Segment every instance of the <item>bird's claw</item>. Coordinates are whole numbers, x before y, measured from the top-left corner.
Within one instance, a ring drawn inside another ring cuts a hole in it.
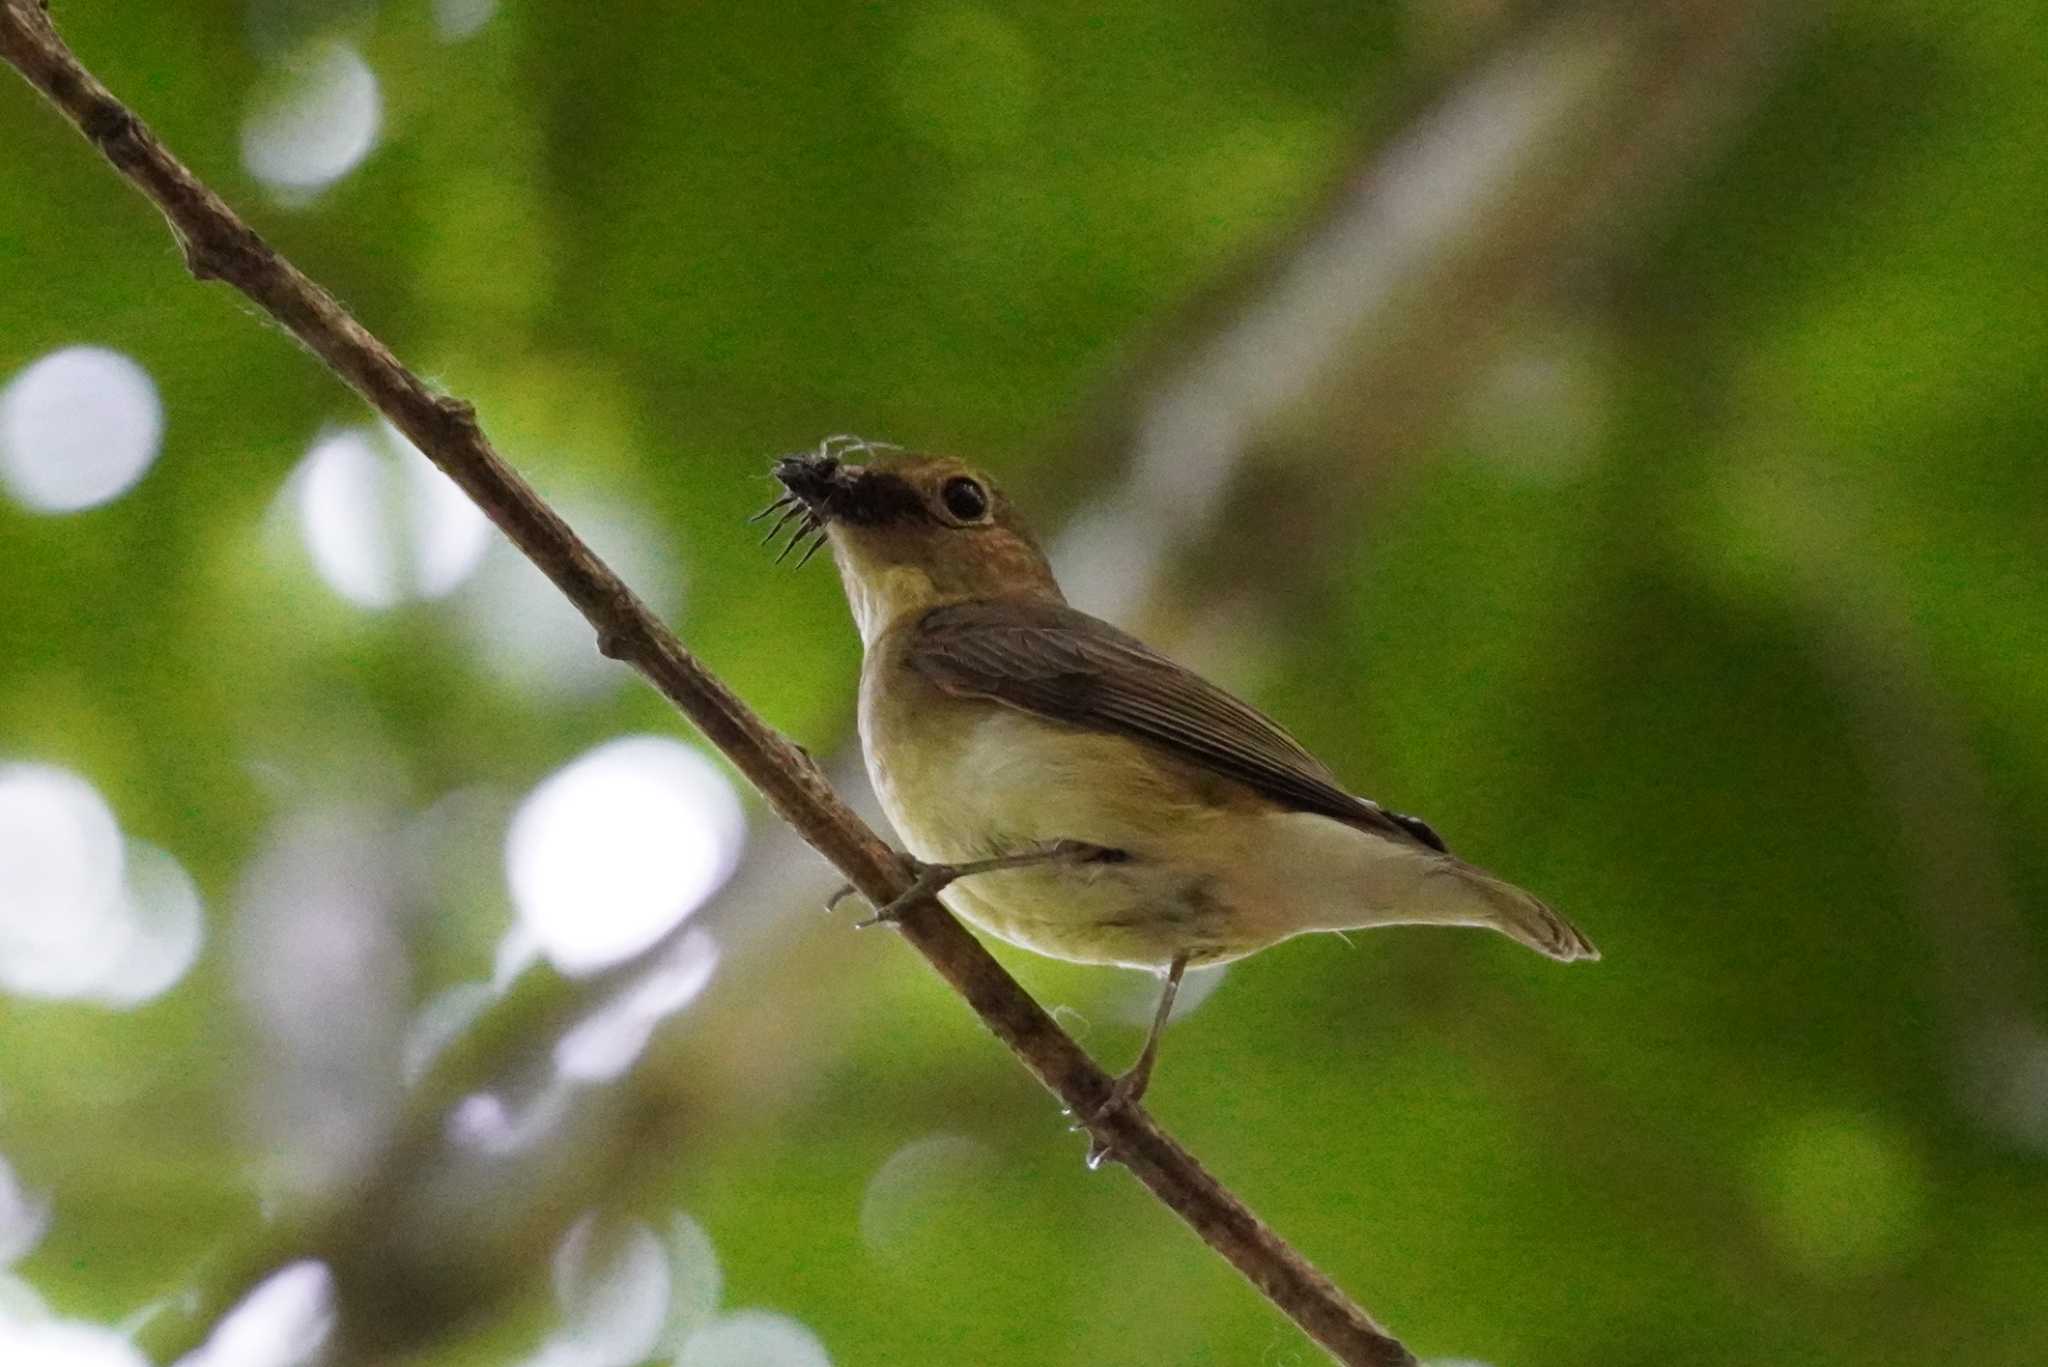
[[[1117,1111],[1134,1110],[1142,1097],[1149,1079],[1137,1076],[1136,1069],[1115,1077],[1106,1098],[1084,1118],[1077,1116],[1069,1130],[1073,1132],[1088,1132],[1089,1147],[1085,1160],[1088,1170],[1097,1171],[1108,1161],[1121,1161],[1114,1144],[1095,1128]]]
[[[956,865],[941,863],[928,863],[906,856],[906,860],[915,870],[911,883],[902,893],[874,911],[871,916],[856,923],[855,929],[867,928],[879,924],[892,924],[900,920],[902,913],[918,901],[932,897],[962,875],[963,869]]]
[[[900,894],[875,910],[868,916],[854,922],[854,929],[864,929],[879,925],[896,923],[907,908],[917,900],[932,896],[963,874],[962,868],[948,864],[926,863],[904,855],[905,860],[915,871],[910,885]],[[851,882],[841,885],[823,904],[827,913],[834,912],[843,901],[859,893]]]

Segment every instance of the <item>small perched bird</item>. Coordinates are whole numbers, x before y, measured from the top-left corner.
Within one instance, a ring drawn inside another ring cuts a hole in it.
[[[867,768],[885,811],[945,906],[975,927],[1030,950],[1072,961],[1133,967],[1164,975],[1164,989],[1144,1050],[1115,1093],[1130,1102],[1143,1094],[1182,972],[1236,959],[1298,934],[1408,923],[1486,926],[1560,961],[1599,957],[1589,939],[1539,899],[1452,855],[1429,825],[1349,793],[1330,770],[1263,714],[1105,622],[1068,605],[1036,540],[990,479],[956,460],[835,437],[778,463],[774,473],[787,492],[760,515],[781,514],[767,540],[793,524],[785,555],[810,536],[803,560],[829,542],[864,646],[858,720]]]

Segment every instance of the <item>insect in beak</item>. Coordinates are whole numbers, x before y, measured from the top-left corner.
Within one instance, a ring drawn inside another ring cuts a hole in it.
[[[775,563],[780,564],[801,544],[808,539],[810,543],[797,563],[799,567],[810,559],[824,542],[827,536],[822,517],[793,494],[785,493],[747,520],[751,524],[775,517],[760,544],[765,547],[772,545],[789,529],[788,539],[775,557]]]
[[[775,519],[762,544],[771,545],[787,528],[794,528],[775,560],[780,565],[800,544],[804,547],[796,566],[804,566],[828,541],[827,522],[836,501],[854,491],[849,479],[860,472],[844,464],[847,456],[899,449],[890,444],[842,435],[825,438],[814,450],[785,456],[777,462],[774,475],[786,491],[749,521],[761,521],[774,515]]]
[[[761,542],[764,547],[772,545],[789,529],[788,539],[774,559],[777,564],[783,563],[793,550],[808,539],[809,544],[797,563],[799,568],[809,560],[824,543],[827,537],[822,515],[807,502],[793,492],[784,492],[747,521],[751,524],[774,518]]]

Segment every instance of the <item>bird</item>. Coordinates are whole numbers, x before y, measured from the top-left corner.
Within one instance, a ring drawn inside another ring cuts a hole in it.
[[[1107,1105],[1137,1103],[1149,1086],[1162,1034],[1185,971],[1229,962],[1301,934],[1411,923],[1487,927],[1559,962],[1600,958],[1591,940],[1541,899],[1457,857],[1427,823],[1355,794],[1275,721],[1124,631],[1067,603],[1038,540],[998,485],[964,461],[851,437],[831,437],[774,465],[782,493],[755,518],[775,517],[765,542],[789,530],[780,559],[803,544],[799,565],[829,544],[863,647],[857,726],[868,773],[883,809],[919,869],[911,890],[876,916],[885,921],[913,896],[934,895],[949,911],[989,935],[1055,959],[1139,969],[1160,976],[1162,991],[1139,1059],[1115,1080]]]

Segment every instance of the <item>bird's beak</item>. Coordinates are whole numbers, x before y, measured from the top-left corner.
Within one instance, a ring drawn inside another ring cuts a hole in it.
[[[773,474],[787,491],[806,508],[814,519],[821,522],[831,517],[835,500],[847,490],[859,473],[857,467],[847,467],[836,455],[820,452],[787,455],[777,462]]]
[[[773,474],[786,491],[749,521],[774,518],[762,544],[771,544],[788,528],[794,527],[776,559],[779,564],[803,543],[809,541],[797,562],[800,568],[827,542],[827,524],[843,509],[852,479],[860,474],[858,467],[846,467],[836,455],[823,450],[786,456],[777,461]]]

